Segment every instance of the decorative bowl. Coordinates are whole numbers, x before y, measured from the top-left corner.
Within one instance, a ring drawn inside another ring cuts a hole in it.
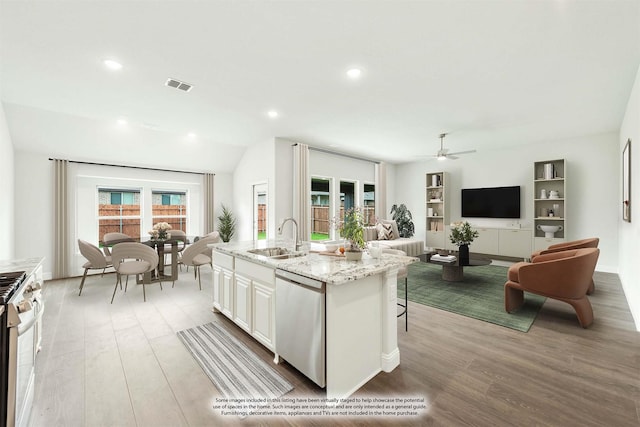
[[[548,238],[553,238],[555,233],[559,231],[563,230],[563,226],[559,225],[539,225],[538,224],[537,229],[542,231],[545,233],[545,237]]]

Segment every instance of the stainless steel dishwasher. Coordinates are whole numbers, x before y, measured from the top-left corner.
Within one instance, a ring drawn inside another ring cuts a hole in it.
[[[325,325],[325,283],[320,281],[276,268],[276,352],[290,364],[321,387],[325,387],[326,383]]]

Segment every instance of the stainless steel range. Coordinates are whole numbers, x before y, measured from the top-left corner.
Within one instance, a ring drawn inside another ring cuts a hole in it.
[[[39,345],[42,315],[44,310],[44,306],[41,296],[41,283],[36,281],[32,275],[27,278],[25,272],[13,272],[11,273],[0,273],[0,332],[0,407],[0,424],[4,426],[18,426],[27,425],[31,410],[34,392],[35,360]]]

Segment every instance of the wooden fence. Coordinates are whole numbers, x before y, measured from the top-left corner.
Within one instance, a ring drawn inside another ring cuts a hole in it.
[[[141,234],[141,228],[140,205],[121,205],[101,204],[99,207],[99,216],[103,217],[99,220],[99,237],[101,241],[104,234],[112,232],[118,232],[126,234],[137,239],[142,234],[146,235],[148,230]],[[182,205],[152,205],[152,211],[154,215],[153,223],[166,222],[170,224],[173,229],[177,229],[186,232],[186,218],[171,218],[168,216],[183,215],[186,211],[186,206]],[[138,218],[120,218],[127,216],[138,216]],[[104,217],[115,217],[108,219]]]
[[[311,206],[311,233],[330,234],[331,225],[331,218],[329,218],[329,206]],[[375,210],[376,209],[372,206],[362,208],[366,225],[373,225],[376,223]],[[342,218],[344,209],[345,208],[341,207],[338,216]]]

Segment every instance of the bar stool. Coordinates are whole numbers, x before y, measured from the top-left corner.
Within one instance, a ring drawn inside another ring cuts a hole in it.
[[[408,274],[408,270],[407,265],[399,268],[397,275],[397,278],[401,280],[404,279],[404,304],[401,303],[397,303],[398,306],[404,309],[396,316],[398,317],[405,316],[405,331],[408,331],[408,293],[407,284]],[[383,248],[382,253],[397,255],[406,256],[406,252],[400,250]]]

